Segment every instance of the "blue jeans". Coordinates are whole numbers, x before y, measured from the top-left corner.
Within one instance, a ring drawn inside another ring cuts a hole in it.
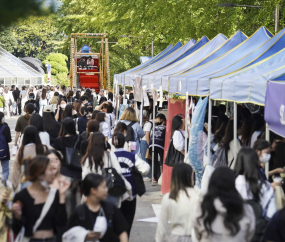
[[[8,180],[9,174],[9,160],[3,160],[5,161],[1,161],[1,162],[3,177],[5,180]]]

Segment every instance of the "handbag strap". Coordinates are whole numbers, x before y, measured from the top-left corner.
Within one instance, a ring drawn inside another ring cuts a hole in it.
[[[80,137],[79,133],[78,136],[76,143],[75,141],[74,149],[76,149],[76,147],[79,141]]]
[[[40,216],[36,222],[33,228],[33,233],[35,233],[35,232],[43,220],[50,208],[54,200],[55,196],[57,190],[53,188],[50,188],[50,190],[46,201],[41,212]]]

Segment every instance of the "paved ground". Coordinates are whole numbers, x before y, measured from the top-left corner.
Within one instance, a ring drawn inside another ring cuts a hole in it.
[[[136,213],[131,233],[130,242],[152,242],[156,240],[154,240],[157,223],[153,222],[142,222],[136,220],[138,220],[156,217],[158,211],[154,211],[152,204],[160,204],[162,197],[160,191],[160,185],[152,186],[151,182],[145,182],[147,191],[142,197],[137,197],[137,206]],[[16,122],[19,116],[10,118],[6,118],[6,121],[11,129],[12,141],[9,145],[10,149],[10,153],[14,143],[15,135],[15,128]],[[13,166],[14,157],[11,156],[10,165],[10,174]],[[0,170],[2,174],[2,167]]]

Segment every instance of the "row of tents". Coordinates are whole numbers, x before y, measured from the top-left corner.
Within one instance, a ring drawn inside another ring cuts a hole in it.
[[[250,38],[240,31],[237,31],[232,37],[228,38],[221,33],[211,40],[204,36],[197,42],[192,39],[184,45],[179,42],[175,45],[170,45],[158,55],[138,66],[120,74],[114,76],[115,83],[125,86],[134,86],[135,78],[140,77],[143,85],[150,89],[152,85],[156,89],[162,89],[172,94],[176,93],[200,96],[209,96],[210,99],[232,101],[244,103],[252,103],[260,105],[265,105],[265,98],[267,86],[269,81],[285,82],[285,28],[274,36],[264,27],[260,27]]]

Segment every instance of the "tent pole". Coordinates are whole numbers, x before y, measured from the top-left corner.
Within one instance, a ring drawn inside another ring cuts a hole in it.
[[[119,99],[118,90],[119,86],[116,82],[116,91],[115,95],[116,99],[116,107],[117,105],[116,113],[116,122],[118,122],[119,116],[118,117],[119,109]]]
[[[186,98],[185,113],[185,150],[184,148],[185,152],[185,159],[186,161],[187,147],[188,131],[188,119],[189,115],[188,106],[189,102],[188,97],[188,90],[186,93]]]
[[[270,141],[270,135],[268,123],[266,123],[266,127],[265,138],[269,143]],[[268,177],[269,170],[269,162],[265,163],[265,173],[268,180],[269,176]]]
[[[216,106],[216,100],[214,100],[214,106]]]
[[[226,116],[228,112],[228,106],[229,102],[227,100],[226,105]]]
[[[237,104],[238,103],[234,102],[234,161],[235,161],[237,157],[237,153],[236,149],[237,145]]]
[[[152,186],[154,186],[154,146],[155,148],[154,143],[155,141],[154,137],[155,123],[155,115],[156,117],[155,111],[155,107],[156,101],[155,103],[156,97],[155,91],[154,89],[153,102],[153,124],[152,133],[153,131],[152,139],[153,137],[152,144]]]
[[[141,113],[140,126],[143,127],[143,110],[144,106],[143,102],[144,98],[143,97],[144,91],[143,93],[143,89],[142,87],[141,94],[141,102],[140,111]]]
[[[208,103],[209,101],[208,112],[208,144],[207,151],[208,159],[207,163],[210,164],[211,162],[210,156],[210,152],[211,136],[211,124],[212,108],[212,102],[210,98],[209,97]]]

